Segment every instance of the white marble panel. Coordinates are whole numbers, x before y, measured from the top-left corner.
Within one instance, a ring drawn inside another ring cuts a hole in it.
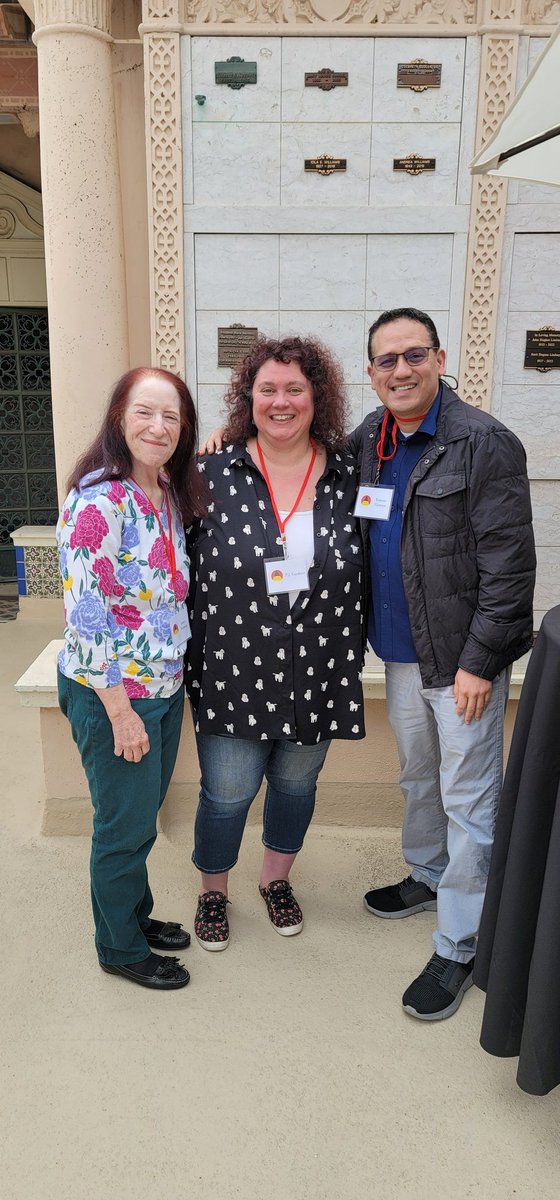
[[[544,547],[557,547],[559,562],[560,560],[560,490],[555,481],[547,480],[539,480],[531,482],[531,493],[535,538],[538,545]]]
[[[216,123],[203,126],[199,124],[193,127],[194,203],[198,205],[220,205],[228,208],[244,205],[278,204],[280,200],[280,125],[251,123],[233,124]]]
[[[560,593],[560,556],[556,547],[542,547],[537,544],[537,577],[535,591],[535,608],[546,612],[552,607],[558,604]]]
[[[181,70],[181,93],[182,115],[181,133],[182,139],[183,187],[183,198],[184,204],[192,205],[194,196],[193,185],[192,125],[191,85],[192,81],[191,70],[191,37],[183,36],[180,40]]]
[[[337,310],[353,310],[363,308],[364,300],[366,261],[365,257],[366,241],[365,236],[320,234],[315,235],[280,235],[280,308],[284,309]]]
[[[366,411],[363,405],[363,387],[356,385],[349,385],[347,391],[349,412],[348,425],[348,432],[351,432],[354,428],[360,424]]]
[[[420,234],[370,235],[367,239],[366,307],[382,310],[400,306],[404,304],[414,306],[430,313],[434,309],[448,308],[449,302],[453,246],[453,235],[443,234]]]
[[[314,311],[303,310],[281,311],[279,318],[279,336],[295,335],[316,337],[330,348],[341,363],[347,385],[361,385],[363,381],[363,364],[364,318],[363,311],[355,312],[338,312],[334,306],[332,311]]]
[[[519,436],[524,443],[529,431],[533,431],[535,436],[549,437],[560,431],[560,374],[557,370],[543,376],[532,370],[525,370],[526,379],[521,385],[504,385],[492,408],[493,413]],[[557,472],[560,478],[560,461]],[[547,379],[548,384],[539,382]]]
[[[206,310],[197,312],[197,373],[198,385],[220,383],[225,386],[230,376],[230,369],[217,367],[218,351],[218,327],[227,327],[237,322],[250,327],[256,327],[261,335],[276,338],[278,334],[278,311],[240,310],[231,308],[227,310]]]
[[[560,459],[560,433],[552,432],[547,435],[535,429],[534,424],[528,428],[527,422],[508,421],[508,427],[519,437],[523,444],[527,455],[528,472],[530,480],[550,480],[558,482],[560,473],[559,467]]]
[[[466,41],[462,116],[458,174],[457,204],[470,206],[473,179],[470,170],[470,166],[475,154],[475,140],[481,53],[481,39],[477,37],[469,37]]]
[[[281,105],[281,39],[256,37],[246,38],[194,37],[192,41],[192,88],[186,96],[185,103],[190,103],[193,121],[197,123],[220,122],[243,122],[247,121],[266,122],[279,121]],[[237,90],[225,85],[215,83],[215,62],[224,62],[234,56],[257,63],[257,84],[248,84]],[[197,94],[207,97],[201,106],[195,98]]]
[[[519,181],[516,199],[517,203],[533,204],[558,203],[559,197],[558,188],[551,185],[526,183]],[[548,44],[549,38],[529,38],[527,74],[532,70],[537,60]],[[525,81],[522,77],[520,84]]]
[[[347,38],[306,38],[282,38],[282,117],[283,121],[330,122],[371,122],[372,112],[373,39]],[[331,68],[334,72],[348,72],[348,85],[324,91],[316,87],[305,87],[305,73],[315,73],[324,68]]]
[[[454,204],[456,199],[460,125],[426,124],[407,124],[375,124],[372,129],[372,141],[370,205],[395,205],[434,206],[442,204]],[[393,170],[393,159],[405,157],[412,153],[425,157],[437,159],[435,171],[413,176]]]
[[[545,307],[560,310],[560,233],[516,234],[514,241],[509,297],[509,312]]]
[[[313,205],[319,207],[335,205],[348,206],[364,205],[368,203],[370,160],[370,126],[365,124],[298,124],[285,123],[282,128],[282,176],[281,193],[283,205]],[[305,172],[304,161],[322,155],[327,154],[335,158],[345,158],[347,162],[346,171],[328,176]]]
[[[234,302],[237,309],[274,309],[278,307],[279,289],[278,237],[272,235],[244,234],[223,235],[217,234],[198,234],[195,238],[196,280],[196,309],[220,309]]]
[[[215,429],[224,425],[226,418],[226,409],[224,403],[224,396],[229,378],[229,372],[224,372],[227,377],[223,385],[202,385],[198,387],[197,406],[199,433],[199,445]]]
[[[545,326],[551,326],[560,330],[560,307],[554,311],[535,310],[514,312],[508,314],[504,354],[503,375],[504,385],[515,384],[525,387],[554,388],[557,394],[560,381],[560,372],[555,370],[545,373],[523,367],[526,343],[526,334],[528,330],[537,330]]]
[[[458,122],[461,118],[465,48],[465,40],[449,38],[379,38],[375,44],[373,117],[376,122]],[[420,58],[433,63],[442,63],[441,88],[429,88],[421,94],[406,88],[397,88],[397,66],[399,62],[408,63]]]

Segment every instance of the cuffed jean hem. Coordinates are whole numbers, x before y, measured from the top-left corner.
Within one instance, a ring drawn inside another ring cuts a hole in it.
[[[191,861],[197,870],[203,874],[208,875],[217,875],[228,872],[236,866],[238,861],[238,857],[228,866],[216,868],[217,867],[208,868],[201,865],[195,858],[194,853],[191,856]]]
[[[288,855],[296,854],[300,852],[303,847],[303,842],[298,846],[294,848],[288,849],[279,846],[271,845],[266,841],[264,835],[263,835],[261,840],[264,847],[273,852]]]
[[[153,952],[149,946],[148,950],[148,954],[141,957],[137,955],[124,958],[122,952],[114,952],[114,958],[112,952],[107,952],[102,955],[96,946],[99,963],[104,965],[115,966],[128,966],[132,964],[143,962],[147,960]]]

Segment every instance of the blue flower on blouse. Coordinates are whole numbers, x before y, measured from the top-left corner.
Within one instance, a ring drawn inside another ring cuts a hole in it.
[[[59,552],[59,556],[60,570],[63,576],[67,569],[67,548],[62,547]]]
[[[121,682],[122,678],[121,670],[117,662],[112,662],[108,669],[106,676],[109,686],[116,686]]]
[[[138,545],[140,540],[138,531],[135,524],[130,523],[124,526],[121,537],[121,549],[129,550]]]
[[[107,615],[104,607],[91,591],[85,591],[74,609],[69,615],[70,625],[75,628],[80,636],[85,637],[87,641],[92,641],[95,634],[107,631]]]
[[[128,587],[134,587],[140,583],[141,579],[141,573],[137,563],[128,563],[118,569],[117,574],[119,581]]]
[[[165,604],[160,606],[148,617],[148,621],[152,626],[156,637],[159,641],[164,642],[171,636],[171,612],[168,605]]]

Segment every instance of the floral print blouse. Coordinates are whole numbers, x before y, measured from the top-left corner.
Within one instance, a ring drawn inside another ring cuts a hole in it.
[[[59,656],[58,667],[64,675],[84,685],[102,689],[123,683],[130,698],[169,697],[181,686],[183,672],[183,658],[190,630],[185,600],[189,584],[189,562],[181,518],[170,498],[176,563],[175,592],[172,587],[170,565],[158,520],[145,494],[130,480],[84,483],[79,491],[71,491],[65,502],[56,528],[65,605],[65,645]],[[169,532],[166,505],[159,515],[166,536]]]

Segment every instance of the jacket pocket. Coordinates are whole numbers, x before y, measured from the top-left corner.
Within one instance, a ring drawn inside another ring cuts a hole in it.
[[[440,537],[466,530],[468,523],[466,477],[464,471],[431,475],[419,482],[415,490],[415,496],[418,507],[420,526],[423,535],[429,537]]]

